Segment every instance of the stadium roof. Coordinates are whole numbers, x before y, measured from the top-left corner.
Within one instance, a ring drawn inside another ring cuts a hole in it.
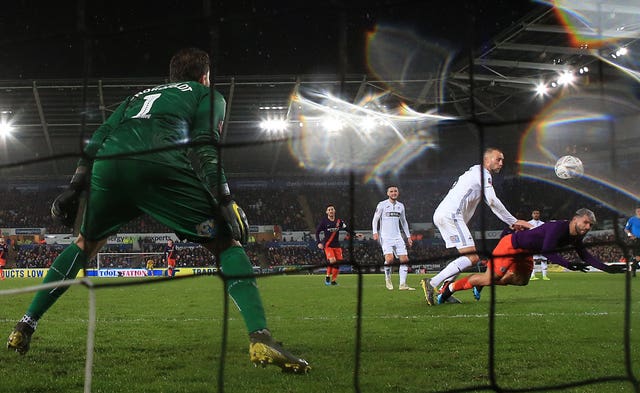
[[[438,144],[445,152],[448,145],[456,146],[463,137],[476,147],[480,136],[477,124],[484,124],[492,130],[481,137],[515,151],[523,131],[533,115],[541,110],[552,97],[566,93],[566,86],[551,87],[565,73],[570,72],[576,78],[571,89],[588,89],[596,82],[606,81],[609,86],[624,84],[631,77],[608,59],[619,47],[639,51],[637,30],[618,35],[606,45],[589,39],[607,32],[571,28],[574,16],[560,13],[549,7],[541,5],[470,55],[464,53],[448,57],[431,69],[423,70],[407,61],[398,65],[405,66],[405,74],[392,67],[388,72],[348,75],[217,76],[215,84],[228,100],[227,122],[223,142],[235,146],[224,155],[226,168],[236,176],[260,176],[293,175],[301,172],[299,159],[289,152],[291,147],[282,134],[267,134],[260,129],[260,122],[268,117],[292,115],[292,95],[301,92],[324,92],[356,105],[366,97],[377,96],[382,105],[397,105],[402,101],[419,113],[429,112],[466,120],[440,125],[436,131]],[[4,165],[3,176],[11,178],[33,178],[69,175],[73,170],[76,161],[72,155],[78,152],[82,142],[117,106],[125,97],[147,87],[166,82],[164,77],[144,79],[6,80],[0,82],[0,115],[11,122],[15,132],[0,145],[0,165]],[[410,165],[421,173],[438,166],[430,158],[413,160]],[[442,48],[418,44],[424,58],[442,53]],[[640,6],[618,7],[617,12],[640,16]],[[546,84],[548,97],[536,97],[535,90],[540,83]],[[59,155],[67,158],[31,165],[31,161]],[[621,92],[638,100],[638,87]]]

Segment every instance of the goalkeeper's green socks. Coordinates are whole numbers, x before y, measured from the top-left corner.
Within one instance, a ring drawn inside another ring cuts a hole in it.
[[[266,328],[266,319],[260,295],[255,278],[250,277],[253,273],[253,267],[247,255],[241,246],[235,246],[227,249],[220,254],[220,264],[222,272],[226,281],[226,289],[238,308],[244,320],[249,333]],[[234,275],[235,277],[242,276],[246,278],[233,279]]]
[[[43,281],[45,283],[74,279],[87,260],[86,254],[74,243],[68,247],[58,256],[50,267]],[[57,300],[68,288],[68,286],[62,286],[52,289],[40,290],[35,295],[25,316],[35,323]]]

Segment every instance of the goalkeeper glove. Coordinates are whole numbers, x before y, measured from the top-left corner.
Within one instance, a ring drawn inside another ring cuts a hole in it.
[[[67,189],[55,198],[52,204],[51,209],[52,218],[66,226],[73,228],[80,204],[81,195],[85,188],[88,182],[88,178],[89,170],[86,169],[82,170],[77,170],[73,176]]]
[[[233,238],[244,245],[248,243],[249,231],[249,224],[246,215],[242,209],[232,200],[230,195],[223,196],[223,199],[220,208],[221,213],[225,221],[230,225]]]
[[[585,263],[580,261],[581,262],[573,262],[568,265],[567,268],[573,271],[577,271],[588,272],[589,270],[589,265]]]

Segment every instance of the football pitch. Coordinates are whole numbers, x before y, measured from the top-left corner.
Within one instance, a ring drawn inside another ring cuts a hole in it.
[[[525,287],[496,287],[495,308],[494,379],[489,371],[491,362],[489,355],[491,288],[485,288],[481,301],[473,300],[471,290],[456,294],[464,303],[429,307],[424,301],[418,275],[410,275],[408,282],[416,291],[385,290],[383,275],[341,275],[337,287],[325,287],[323,275],[299,275],[260,277],[259,283],[271,331],[287,348],[309,361],[313,369],[307,375],[282,374],[276,367],[256,368],[249,362],[247,333],[235,305],[230,301],[226,350],[222,352],[224,321],[223,285],[219,277],[205,276],[159,282],[140,281],[146,285],[109,287],[97,289],[97,324],[92,381],[92,392],[218,392],[221,384],[224,392],[393,392],[488,391],[493,380],[501,389],[537,389],[581,381],[604,381],[566,389],[571,392],[634,392],[632,383],[614,379],[626,377],[624,337],[625,276],[600,273],[556,273],[550,281],[534,281]],[[88,319],[88,288],[73,286],[42,319],[26,356],[4,350],[0,352],[0,392],[83,392]],[[29,304],[32,294],[0,296],[0,331],[3,341]],[[631,279],[631,371],[640,374],[639,295],[637,279]],[[2,280],[0,290],[40,284],[40,279]],[[120,279],[95,279],[98,284],[124,283]],[[359,320],[361,324],[360,342],[356,334]],[[363,300],[358,305],[359,281]],[[356,357],[356,343],[360,343],[360,353]],[[221,380],[220,363],[224,364]],[[397,274],[393,281],[397,289]]]

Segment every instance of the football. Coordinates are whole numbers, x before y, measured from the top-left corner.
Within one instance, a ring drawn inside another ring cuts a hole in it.
[[[562,179],[566,179],[578,177],[582,176],[584,173],[584,169],[582,161],[578,158],[570,155],[566,155],[559,158],[555,165],[555,172],[556,176]]]

